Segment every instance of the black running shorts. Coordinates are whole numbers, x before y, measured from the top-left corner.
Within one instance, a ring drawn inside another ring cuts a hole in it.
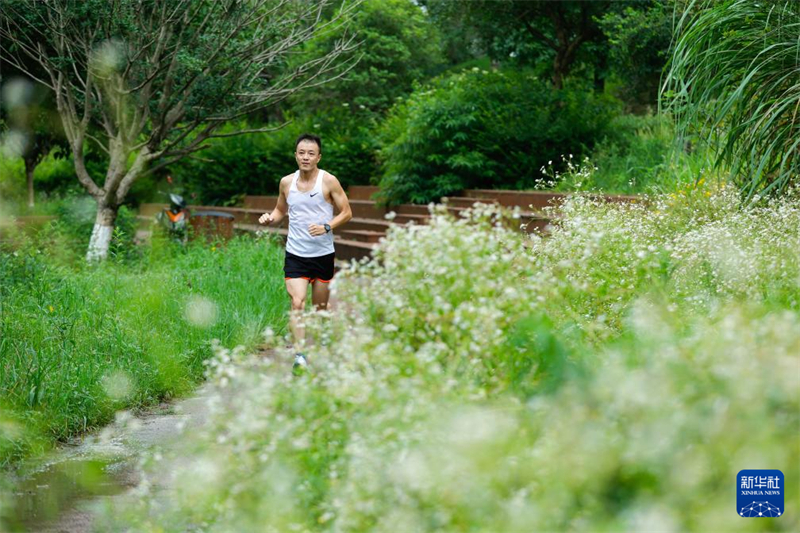
[[[320,281],[324,283],[328,283],[332,280],[334,273],[334,263],[335,253],[316,257],[306,257],[298,256],[287,251],[285,255],[285,262],[284,269],[285,279],[300,278],[308,280],[309,282]]]

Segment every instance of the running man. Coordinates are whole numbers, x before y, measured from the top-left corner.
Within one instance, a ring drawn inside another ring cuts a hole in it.
[[[303,134],[297,139],[295,156],[299,170],[282,178],[279,187],[280,191],[276,207],[272,212],[263,214],[259,219],[260,224],[279,223],[287,213],[289,217],[289,228],[286,248],[284,269],[286,289],[291,299],[290,328],[295,341],[296,353],[293,368],[297,370],[307,367],[307,357],[300,351],[305,339],[305,331],[299,319],[305,305],[309,283],[312,285],[312,302],[317,310],[327,310],[329,298],[329,286],[334,274],[334,248],[333,231],[351,219],[352,215],[348,199],[337,177],[317,167],[321,157],[321,140],[317,135]],[[334,205],[340,213],[334,218]]]

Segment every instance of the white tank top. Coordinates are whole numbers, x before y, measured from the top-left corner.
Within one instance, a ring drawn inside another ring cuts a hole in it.
[[[295,255],[305,257],[316,257],[334,253],[333,232],[318,236],[311,236],[308,228],[309,224],[315,224],[322,225],[331,221],[333,217],[333,205],[326,201],[322,189],[324,171],[319,168],[313,190],[302,192],[297,189],[297,182],[299,175],[299,170],[294,174],[287,198],[289,222],[289,227],[286,250]]]

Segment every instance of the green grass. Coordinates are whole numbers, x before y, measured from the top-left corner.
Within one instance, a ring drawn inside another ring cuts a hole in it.
[[[156,239],[152,247],[136,251],[117,249],[117,255],[99,267],[86,266],[80,258],[86,241],[66,239],[76,234],[62,228],[43,231],[36,240],[23,240],[0,249],[0,391],[1,413],[9,422],[0,438],[0,463],[6,464],[53,443],[101,426],[112,419],[116,410],[147,405],[169,397],[187,394],[203,376],[204,362],[212,353],[210,339],[219,339],[224,346],[243,345],[251,349],[258,344],[264,327],[284,330],[287,304],[281,275],[282,247],[273,241],[237,238],[222,246],[193,245],[183,252]]]
[[[721,173],[711,170],[712,164],[705,149],[695,147],[677,146],[675,139],[675,128],[667,117],[622,115],[613,119],[608,129],[610,133],[596,144],[586,161],[581,162],[564,153],[564,161],[558,162],[545,169],[555,185],[557,191],[594,191],[612,194],[671,193],[693,183],[701,178],[714,179]],[[560,172],[554,168],[564,168]]]

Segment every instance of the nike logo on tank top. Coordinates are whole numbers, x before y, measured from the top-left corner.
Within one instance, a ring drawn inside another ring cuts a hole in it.
[[[319,236],[312,236],[309,232],[309,224],[322,225],[331,221],[333,217],[333,205],[327,202],[322,193],[324,170],[318,169],[315,185],[312,190],[305,192],[299,191],[297,184],[300,174],[299,170],[294,174],[287,199],[288,206],[289,228],[286,250],[295,255],[305,257],[316,257],[334,253],[333,231]]]

